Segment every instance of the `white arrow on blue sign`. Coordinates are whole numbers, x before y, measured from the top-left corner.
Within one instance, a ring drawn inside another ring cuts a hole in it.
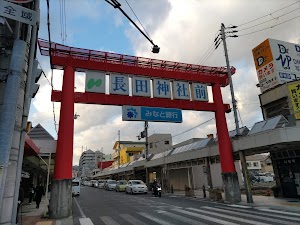
[[[164,122],[168,122],[181,123],[182,121],[182,109],[166,108],[149,107],[141,106],[122,106],[122,120],[125,121],[143,121]]]

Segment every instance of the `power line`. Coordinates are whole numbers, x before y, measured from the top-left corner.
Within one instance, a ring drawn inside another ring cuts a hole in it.
[[[52,54],[51,56],[52,48],[51,38],[50,25],[50,7],[49,0],[47,0],[47,25],[48,31],[49,47],[50,64],[51,72],[51,81],[50,83],[53,91],[53,76],[52,59]],[[52,104],[53,111],[54,125],[54,126],[56,133],[58,133],[56,125],[57,125],[56,123],[56,119],[55,112],[54,101]]]
[[[146,30],[145,28],[135,13],[130,5],[127,0],[125,0],[127,4],[131,10],[132,12],[135,16],[138,21],[144,30],[146,34],[147,34],[150,39],[151,39],[150,35],[149,34]]]
[[[248,27],[238,30],[239,31],[241,31],[253,28],[254,27],[267,23],[274,20],[278,20],[279,18],[287,15],[295,11],[300,9],[300,8],[297,8],[293,10],[281,15],[266,21],[260,23],[252,26]]]
[[[280,25],[295,19],[300,17],[300,15],[298,16],[297,16],[288,20],[282,22],[272,26],[267,27],[262,29],[247,33],[239,35],[237,36],[244,36],[248,35],[262,31],[273,28]]]
[[[248,24],[261,19],[271,15],[275,13],[283,10],[287,8],[300,2],[300,1],[297,1],[287,6],[275,11],[260,17],[250,21],[246,22],[242,24],[238,25],[238,27]]]
[[[191,128],[177,134],[173,135],[171,135],[171,138],[173,138],[179,136],[192,130],[209,122],[215,119],[216,118],[212,118],[195,126]],[[169,140],[170,138],[168,138],[154,142],[153,143],[155,144]]]

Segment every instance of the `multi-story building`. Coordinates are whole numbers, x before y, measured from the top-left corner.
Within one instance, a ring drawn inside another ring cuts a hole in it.
[[[98,151],[95,152],[89,149],[89,150],[83,152],[80,157],[79,164],[79,173],[81,177],[83,177],[92,176],[93,172],[93,170],[97,168],[98,164],[98,162],[100,162],[104,155],[102,152]]]
[[[148,151],[150,155],[150,153],[153,154],[160,153],[168,149],[172,146],[172,138],[171,134],[161,134],[157,133],[157,134],[150,135],[148,139],[149,146]]]
[[[145,149],[145,142],[124,141],[117,141],[114,146],[113,149],[114,149],[114,153],[112,155],[114,162],[112,166],[115,167],[117,167],[120,163],[120,165],[128,163],[135,158],[131,156],[139,155],[143,153]]]

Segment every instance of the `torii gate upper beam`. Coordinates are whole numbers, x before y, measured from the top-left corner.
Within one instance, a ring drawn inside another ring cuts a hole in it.
[[[94,70],[121,73],[135,75],[149,76],[155,78],[161,78],[179,80],[183,80],[204,83],[211,85],[215,83],[219,83],[221,87],[227,86],[229,83],[226,67],[211,67],[198,65],[146,58],[99,51],[77,48],[62,45],[52,42],[51,47],[52,66],[56,69],[62,69],[66,66],[71,66],[77,71]],[[38,43],[40,48],[41,54],[44,55],[49,56],[50,45],[48,41],[39,39]],[[235,68],[233,66],[230,73],[235,74]]]

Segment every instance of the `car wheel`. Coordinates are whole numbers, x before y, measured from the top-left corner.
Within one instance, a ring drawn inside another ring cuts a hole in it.
[[[133,190],[131,188],[131,195],[133,195]]]
[[[125,189],[125,193],[128,194],[127,189]]]

